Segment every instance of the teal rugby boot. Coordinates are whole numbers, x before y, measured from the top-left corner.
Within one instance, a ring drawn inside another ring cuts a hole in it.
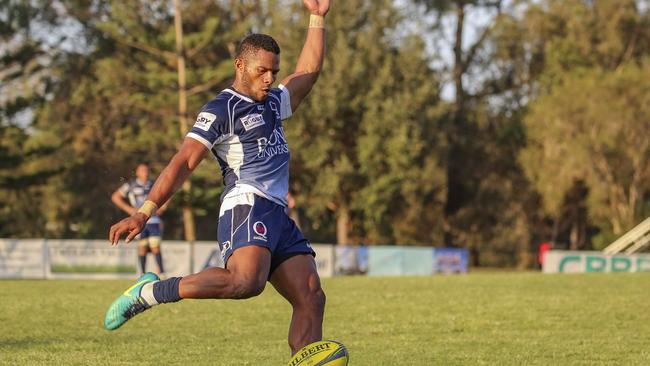
[[[141,290],[144,285],[151,282],[160,280],[156,274],[149,272],[147,272],[138,279],[135,284],[130,287],[111,304],[106,313],[104,321],[104,327],[108,330],[115,330],[121,326],[134,316],[150,308],[150,307],[140,295]]]

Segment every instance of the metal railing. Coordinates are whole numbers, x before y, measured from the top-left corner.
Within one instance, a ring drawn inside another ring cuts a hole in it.
[[[606,247],[603,251],[606,254],[615,254],[623,252],[627,254],[632,254],[641,251],[650,244],[650,216],[642,222],[615,241]]]

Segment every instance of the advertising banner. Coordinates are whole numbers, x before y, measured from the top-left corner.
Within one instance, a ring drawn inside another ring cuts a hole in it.
[[[368,275],[373,276],[396,276],[401,275],[402,267],[402,253],[400,248],[396,247],[370,247],[368,253],[368,263],[369,261]]]
[[[565,251],[552,250],[545,253],[543,268],[543,273],[577,273],[618,272],[650,272],[650,254],[641,254],[627,255],[623,254],[611,255],[606,255],[601,252]]]
[[[218,267],[223,268],[224,266],[218,243],[209,241],[196,241],[194,247],[194,262],[193,260],[194,267],[192,272],[195,273],[199,272],[204,269],[212,267]]]
[[[423,275],[430,275],[434,272],[432,267],[434,253],[431,248],[411,247],[383,246],[373,246],[368,248],[368,275],[373,276]]]
[[[190,266],[190,245],[184,241],[163,241],[161,245],[161,249],[166,277],[184,276],[192,273]],[[148,255],[147,264],[147,268],[155,268],[155,259],[152,255]]]
[[[403,266],[401,274],[413,276],[418,275],[431,275],[433,272],[432,262],[434,261],[434,253],[431,248],[411,247],[402,247],[403,253]]]
[[[205,241],[201,242],[196,242],[194,246],[194,273],[198,272],[206,268],[213,267],[224,267],[223,259],[220,252],[217,242],[212,242]],[[316,261],[318,272],[321,277],[331,277],[334,273],[334,254],[332,245],[314,244],[312,247],[316,253]]]
[[[320,277],[332,277],[334,274],[334,268],[335,258],[334,247],[333,245],[319,244],[313,244],[312,247],[316,254],[316,259],[317,269]]]
[[[123,244],[113,247],[104,240],[47,240],[47,248],[48,262],[47,271],[47,278],[77,278],[98,279],[133,278],[139,275],[137,251],[137,243]],[[185,242],[163,241],[161,248],[163,255],[163,264],[166,276],[182,276],[190,273],[189,262],[189,247]],[[147,269],[153,270],[156,265],[155,260],[150,253],[147,257]]]
[[[113,247],[105,240],[18,240],[0,239],[0,278],[102,279],[136,278],[139,274],[137,243],[123,244]],[[419,247],[379,246],[340,246],[325,244],[313,244],[313,248],[316,253],[317,268],[321,277],[330,277],[336,275],[365,274],[377,276],[406,275],[429,275],[437,272],[448,273],[459,273],[467,270],[467,255],[466,251],[456,249],[448,250]],[[196,242],[193,246],[183,241],[162,241],[163,262],[166,276],[182,276],[211,267],[224,267],[217,242]],[[614,259],[611,267],[615,270],[649,270],[650,262],[642,258],[628,265],[624,259]],[[156,265],[153,255],[148,254],[147,259],[147,270],[154,270]],[[586,259],[590,270],[597,268],[598,260]],[[575,260],[569,258],[565,270],[573,268]]]
[[[119,245],[114,247],[109,244],[107,240],[47,240],[47,253],[48,259],[47,278],[89,278],[93,279],[106,278],[131,278],[137,275],[137,244],[131,245]]]
[[[468,269],[468,261],[469,255],[467,250],[462,248],[433,248],[434,256],[434,272],[437,273],[449,274],[458,273],[467,273]]]
[[[22,240],[0,239],[0,278],[16,278],[39,279],[45,278],[45,244],[44,240]]]
[[[367,274],[368,270],[368,246],[335,245],[335,268],[334,275],[346,275]]]

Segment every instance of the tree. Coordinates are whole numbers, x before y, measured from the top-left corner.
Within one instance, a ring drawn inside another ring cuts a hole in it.
[[[57,147],[56,143],[49,142],[40,135],[30,131],[29,121],[34,110],[44,104],[51,89],[52,73],[57,61],[58,53],[50,48],[66,40],[55,33],[47,41],[38,36],[39,30],[55,28],[58,24],[57,11],[49,2],[41,1],[29,2],[5,1],[0,8],[0,79],[0,153],[0,236],[15,236],[32,237],[45,234],[45,214],[43,208],[39,203],[43,198],[45,185],[61,170],[59,163],[47,158]]]
[[[650,126],[650,91],[645,83],[637,82],[650,77],[650,65],[647,61],[640,65],[630,64],[618,67],[618,71],[613,73],[599,68],[584,70],[571,76],[565,76],[562,85],[555,85],[551,93],[538,99],[533,105],[526,122],[529,132],[529,145],[521,157],[532,180],[545,199],[545,208],[557,215],[561,206],[562,193],[567,191],[576,179],[584,179],[590,191],[588,201],[589,215],[606,231],[596,244],[599,248],[607,244],[612,235],[621,235],[646,217],[648,213],[645,200],[650,192],[650,171],[647,162],[650,157],[650,143],[646,132]]]
[[[495,61],[501,73],[511,80],[508,88],[509,104],[531,110],[525,118],[528,146],[522,153],[519,160],[525,169],[526,175],[541,195],[544,212],[554,218],[556,230],[566,220],[562,203],[576,180],[584,181],[589,192],[588,217],[602,232],[593,244],[600,248],[639,220],[645,211],[644,199],[628,198],[626,213],[612,216],[608,220],[600,202],[623,202],[628,192],[629,184],[610,177],[610,188],[622,183],[617,189],[626,191],[603,193],[602,180],[589,179],[584,169],[594,164],[596,157],[603,154],[610,160],[612,153],[624,159],[642,159],[645,153],[642,147],[636,151],[623,151],[626,137],[622,137],[621,144],[596,154],[586,153],[584,149],[601,149],[602,139],[621,138],[613,126],[625,126],[630,119],[623,116],[632,111],[637,114],[635,128],[643,124],[643,109],[639,109],[643,104],[635,85],[617,95],[610,89],[621,88],[624,78],[634,74],[641,78],[650,46],[649,16],[637,7],[637,2],[630,0],[617,2],[563,1],[548,0],[543,2],[526,2],[522,12],[501,15],[495,33]],[[580,144],[574,135],[583,127],[595,134],[590,137],[579,135]],[[607,110],[607,114],[595,114],[596,103]],[[606,122],[609,126],[606,130],[599,131]],[[636,208],[630,209],[630,202],[635,202]],[[577,246],[577,242],[571,241],[571,246]],[[585,90],[589,90],[589,97],[585,96]],[[604,123],[605,115],[611,119]]]
[[[561,248],[561,242],[569,244],[568,250],[590,249],[591,244],[587,236],[588,222],[586,202],[588,196],[589,190],[584,181],[580,179],[574,179],[573,183],[564,196],[561,208],[553,229],[553,243],[556,243],[556,248]]]
[[[214,90],[226,86],[232,74],[231,57],[236,43],[249,26],[247,19],[240,17],[236,24],[233,14],[240,14],[245,10],[232,11],[225,4],[208,1],[195,1],[183,6],[183,41],[177,51],[172,2],[118,2],[109,1],[90,4],[65,3],[68,15],[83,25],[86,46],[81,52],[69,54],[61,77],[62,82],[52,101],[38,113],[35,127],[55,135],[65,145],[58,157],[67,157],[65,173],[55,189],[64,200],[53,203],[54,221],[60,222],[62,227],[76,226],[77,232],[59,232],[54,235],[103,237],[108,226],[118,215],[108,200],[110,192],[120,185],[119,178],[128,180],[137,161],[150,161],[154,169],[159,171],[173,154],[181,140],[181,129],[192,117],[178,113],[179,97],[179,72],[177,56],[181,55],[186,64],[186,85],[180,87],[187,97],[187,111],[197,111],[210,97]],[[208,203],[215,201],[221,191],[214,168],[201,166],[191,180],[200,183],[210,180],[214,182],[208,189],[199,184],[190,195],[180,195],[181,206],[193,205],[202,217],[215,208]],[[168,225],[169,237],[177,237],[174,225]],[[212,223],[202,236],[212,238]],[[178,210],[173,205],[170,214],[175,217]],[[185,234],[192,232],[187,227]]]
[[[466,247],[473,253],[473,263],[502,266],[516,264],[523,269],[532,263],[530,252],[535,243],[547,230],[544,218],[537,214],[540,201],[528,182],[520,165],[514,158],[525,144],[523,121],[525,103],[520,96],[525,91],[513,77],[512,63],[504,56],[509,50],[504,40],[516,35],[505,31],[504,20],[519,12],[520,2],[486,1],[461,1],[417,0],[436,17],[429,32],[435,41],[436,51],[441,55],[449,54],[451,59],[438,70],[453,88],[453,99],[447,102],[443,132],[446,140],[445,166],[447,183],[445,196],[444,225],[446,245]],[[478,26],[473,19],[489,19]]]
[[[441,20],[449,14],[454,20],[453,36],[451,43],[453,58],[449,78],[454,86],[454,99],[449,106],[447,120],[445,127],[448,148],[446,160],[447,176],[447,184],[444,215],[445,219],[445,241],[447,245],[458,245],[458,238],[453,233],[459,230],[454,223],[456,214],[470,204],[477,194],[480,175],[474,174],[479,170],[473,163],[481,154],[481,146],[475,143],[475,138],[478,134],[477,121],[473,119],[477,106],[481,105],[482,89],[480,79],[483,75],[477,75],[477,70],[483,70],[483,61],[479,56],[481,51],[486,45],[486,41],[493,30],[494,22],[489,23],[481,29],[477,29],[478,36],[467,46],[465,34],[467,30],[466,15],[471,7],[478,12],[495,12],[497,17],[502,11],[502,1],[462,0],[416,0],[417,3],[424,4],[426,8],[436,14],[438,20],[434,25],[435,33],[443,39],[445,30]],[[477,95],[473,94],[468,84],[472,83]]]
[[[305,228],[312,239],[329,241],[335,238],[340,245],[363,241],[371,243],[432,243],[440,229],[435,220],[440,206],[436,201],[444,184],[441,175],[435,129],[438,99],[432,72],[422,51],[422,40],[414,36],[399,37],[397,31],[401,20],[391,0],[366,2],[354,0],[337,4],[327,17],[328,49],[323,71],[315,88],[296,114],[284,127],[292,148],[291,188],[310,225]],[[291,22],[273,23],[268,28],[282,46],[282,68],[290,72],[301,46],[307,21],[303,12]]]

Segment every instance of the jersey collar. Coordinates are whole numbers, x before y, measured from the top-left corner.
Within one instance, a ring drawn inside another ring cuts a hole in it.
[[[255,101],[251,98],[245,95],[234,90],[235,89],[231,87],[224,90],[224,91],[234,95],[247,102],[252,103],[258,103]]]

